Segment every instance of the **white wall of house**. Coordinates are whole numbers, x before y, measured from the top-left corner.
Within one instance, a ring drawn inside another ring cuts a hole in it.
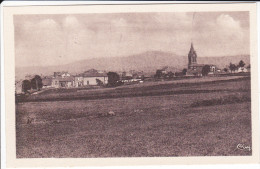
[[[52,79],[52,87],[58,88],[59,86],[59,80],[55,79]]]
[[[42,89],[43,88],[51,88],[52,86],[43,85]]]
[[[84,86],[91,85],[97,85],[97,83],[96,79],[98,79],[102,81],[104,83],[102,84],[107,84],[108,82],[108,77],[84,77],[83,80],[83,84]]]
[[[104,78],[104,82],[102,83],[107,84],[108,84],[108,77],[102,77]]]
[[[65,87],[73,87],[73,82],[67,82],[66,84],[68,85]]]
[[[211,65],[210,68],[210,72],[215,72],[216,70],[216,66],[215,65]]]
[[[16,84],[15,87],[15,93],[17,94],[19,94],[23,93],[22,89],[22,85],[20,84]]]
[[[75,87],[78,87],[83,86],[83,77],[79,76],[77,78],[77,75],[74,79],[75,85]]]
[[[246,68],[244,67],[239,67],[237,71],[238,72],[248,72]]]

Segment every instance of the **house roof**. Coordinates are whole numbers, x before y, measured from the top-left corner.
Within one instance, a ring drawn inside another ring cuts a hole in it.
[[[107,77],[107,74],[105,73],[100,73],[96,70],[94,69],[90,69],[92,70],[89,70],[83,73],[76,75],[76,77]]]
[[[105,73],[85,73],[84,72],[83,77],[107,77],[107,74]]]
[[[71,77],[66,77],[62,78],[62,77],[53,78],[53,80],[57,80],[61,82],[71,82],[75,79],[74,78],[70,76]]]
[[[97,69],[90,69],[84,72],[85,73],[78,74],[74,77],[107,77],[107,74],[105,72],[96,70]]]

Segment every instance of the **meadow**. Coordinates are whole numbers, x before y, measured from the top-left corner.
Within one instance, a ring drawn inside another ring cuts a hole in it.
[[[16,150],[17,158],[47,158],[56,157],[60,158],[67,157],[81,158],[94,157],[160,157],[183,156],[228,156],[251,155],[251,151],[236,148],[239,143],[251,147],[251,94],[249,77],[228,77],[220,79],[207,78],[199,81],[193,79],[176,82],[161,82],[106,89],[85,90],[71,92],[61,91],[44,93],[30,97],[25,102],[21,102],[16,105]],[[115,115],[108,115],[110,111],[114,111]],[[28,119],[34,119],[29,124]],[[60,98],[66,98],[63,102]]]
[[[190,94],[206,92],[213,92],[221,90],[227,90],[232,89],[232,86],[226,86],[225,88],[221,88],[221,85],[227,81],[232,82],[240,81],[240,79],[247,79],[250,77],[236,76],[229,76],[225,77],[205,77],[186,79],[177,80],[171,81],[161,81],[141,83],[141,84],[126,85],[110,88],[99,88],[95,89],[87,88],[54,88],[43,91],[39,94],[31,95],[21,99],[19,102],[29,102],[52,101],[59,101],[82,100],[93,100],[97,99],[118,98],[127,97],[150,96],[154,96],[174,94]],[[207,89],[207,85],[211,85],[209,89]]]

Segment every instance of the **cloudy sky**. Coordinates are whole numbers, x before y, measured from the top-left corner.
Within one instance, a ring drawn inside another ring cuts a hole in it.
[[[99,14],[65,15],[18,15],[14,16],[15,35],[15,52],[16,66],[20,67],[27,66],[45,66],[65,64],[80,60],[99,57],[108,57],[127,56],[153,50],[172,52],[179,55],[186,56],[189,50],[191,39],[193,39],[194,46],[199,57],[208,56],[238,55],[243,54],[249,54],[249,16],[248,12],[203,12],[199,13],[137,13]]]

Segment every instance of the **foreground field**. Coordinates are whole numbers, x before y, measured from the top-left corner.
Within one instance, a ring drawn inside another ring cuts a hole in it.
[[[167,95],[163,95],[139,97],[127,97],[106,99],[42,102],[30,102],[20,103],[17,105],[16,120],[16,132],[17,158],[62,157],[135,157],[158,156],[203,156],[236,155],[251,155],[251,151],[237,148],[238,143],[247,146],[251,146],[251,113],[250,90],[250,79],[243,79],[238,81],[229,81],[218,83],[194,85],[195,86],[184,86]],[[149,91],[157,90],[168,91],[168,88],[160,88],[152,87]],[[229,98],[235,98],[236,102],[222,102]],[[109,110],[115,112],[114,116],[108,115]],[[185,93],[186,90],[192,90],[194,93]],[[205,104],[207,100],[211,101],[209,105]],[[28,123],[28,119],[33,119],[32,123]],[[212,101],[218,101],[214,104]]]

